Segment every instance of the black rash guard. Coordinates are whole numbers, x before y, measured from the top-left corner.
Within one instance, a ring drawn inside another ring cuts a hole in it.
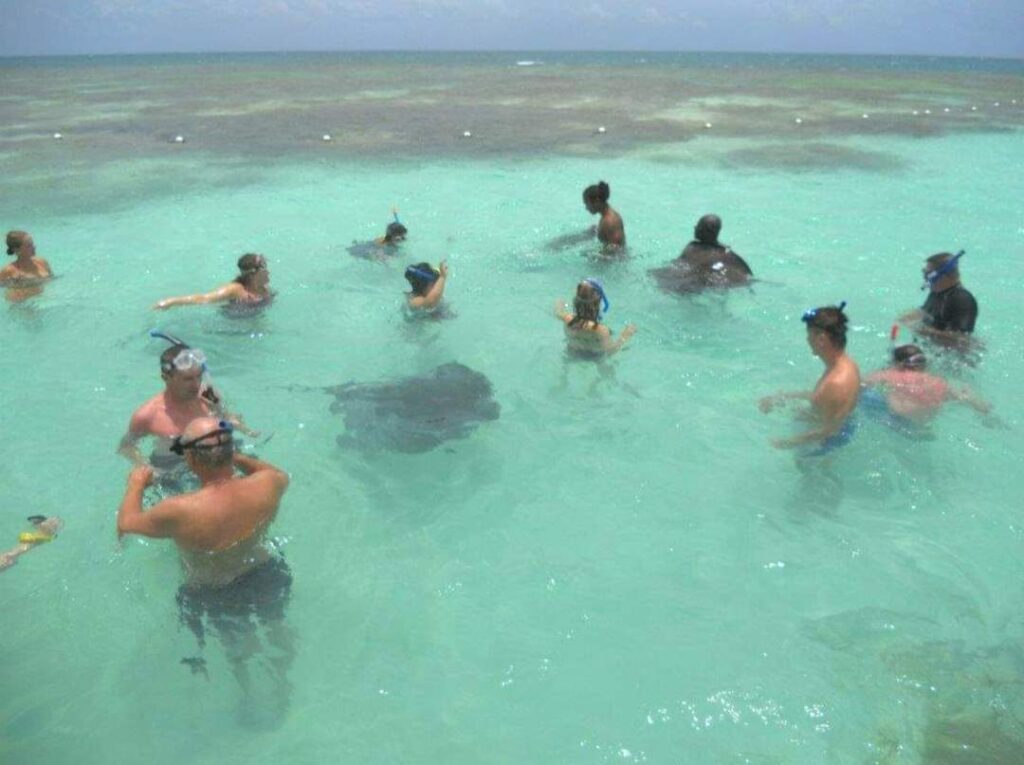
[[[937,330],[967,333],[973,332],[978,312],[977,302],[971,293],[959,283],[945,290],[929,294],[922,308],[925,324]]]

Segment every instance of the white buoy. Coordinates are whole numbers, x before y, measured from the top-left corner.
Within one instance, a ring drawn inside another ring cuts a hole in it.
[[[325,142],[329,142],[333,139],[332,138],[330,134],[324,134],[321,139]]]
[[[924,109],[924,114],[926,115],[930,115],[931,113],[930,109],[926,109],[925,111]]]
[[[977,106],[972,106],[971,109],[971,111],[977,111]]]
[[[57,132],[53,134],[53,138],[56,140],[60,140],[64,137],[63,136],[60,132]]]
[[[950,113],[950,111],[951,111],[949,107],[947,107],[943,109],[945,113]]]
[[[174,139],[173,138],[174,142],[180,144],[185,142],[185,140],[183,136],[182,135],[177,135]]]
[[[919,115],[919,111],[917,110],[915,110],[912,112],[914,116],[918,116]]]
[[[1016,99],[1012,99],[1011,103],[1014,105],[1018,104]]]
[[[467,131],[462,132],[464,133],[462,134],[464,138],[471,138],[472,136],[472,132],[467,130]]]
[[[862,115],[862,119],[869,119],[869,115],[867,113],[863,113]]]
[[[998,107],[1000,106],[1000,102],[994,102],[993,105],[994,107]]]
[[[711,129],[712,127],[712,123],[708,122],[707,121],[704,125],[704,128],[707,129]]]
[[[802,118],[798,117],[794,119],[795,124],[802,124],[803,121]]]
[[[604,126],[600,126],[596,129],[598,133],[603,134],[606,132],[606,128]]]

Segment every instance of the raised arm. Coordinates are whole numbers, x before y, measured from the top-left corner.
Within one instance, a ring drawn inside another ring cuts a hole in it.
[[[636,327],[630,324],[624,327],[618,338],[613,341],[610,330],[602,324],[600,328],[602,347],[606,354],[612,355],[620,351],[630,337],[636,332]]]
[[[143,494],[153,477],[153,470],[150,466],[138,465],[130,472],[124,497],[119,509],[117,519],[117,532],[119,538],[126,534],[137,534],[154,538],[162,538],[173,537],[178,527],[181,499],[174,497],[164,500],[155,505],[144,513],[142,507]]]
[[[233,457],[234,467],[247,476],[259,474],[266,475],[273,483],[279,498],[284,492],[290,483],[290,479],[287,473],[271,464],[248,455],[236,453]]]
[[[426,295],[412,297],[409,301],[410,306],[418,309],[435,307],[443,297],[446,281],[448,271],[446,261],[440,261],[439,268],[440,275],[431,286]]]
[[[245,289],[234,281],[213,291],[202,294],[167,298],[159,301],[152,307],[156,310],[163,310],[173,307],[184,305],[191,305],[224,302],[241,297]]]

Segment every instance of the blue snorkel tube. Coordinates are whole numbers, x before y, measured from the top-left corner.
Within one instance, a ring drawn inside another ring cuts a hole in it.
[[[958,260],[965,254],[965,250],[960,250],[949,260],[936,270],[927,272],[925,278],[925,282],[921,288],[922,291],[930,288],[941,278],[957,268]]]
[[[607,297],[601,281],[595,278],[587,278],[582,281],[592,287],[599,294],[602,304],[602,309],[604,312],[608,312],[610,308],[610,303]]]

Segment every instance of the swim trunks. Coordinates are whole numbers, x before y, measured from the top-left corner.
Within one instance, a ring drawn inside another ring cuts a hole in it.
[[[837,449],[846,445],[851,441],[857,430],[857,420],[855,416],[851,414],[837,433],[822,441],[817,447],[813,447],[804,452],[803,456],[808,457],[822,457]]]
[[[180,586],[176,597],[180,621],[195,634],[200,647],[205,646],[205,617],[227,643],[242,639],[260,624],[283,620],[285,608],[289,600],[292,578],[289,568],[283,558],[274,556],[226,585],[220,586]]]

